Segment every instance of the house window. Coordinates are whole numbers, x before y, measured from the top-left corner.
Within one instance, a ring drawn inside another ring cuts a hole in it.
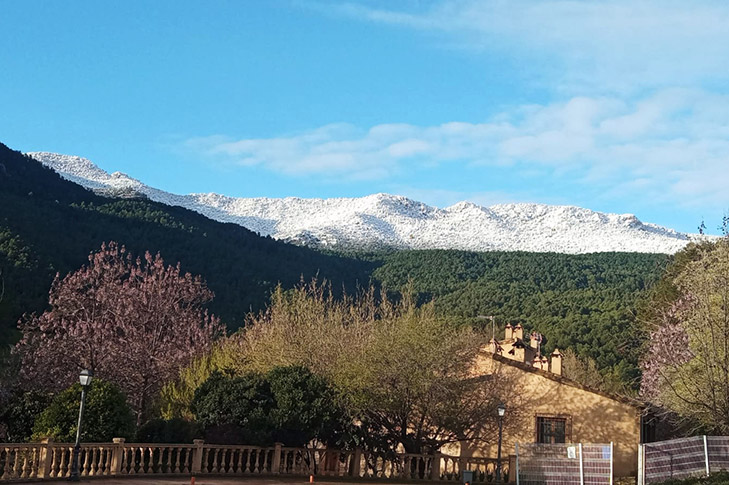
[[[564,443],[567,441],[569,429],[568,428],[568,418],[560,416],[559,417],[551,416],[537,416],[536,421],[536,443],[548,443],[552,444],[557,443]]]

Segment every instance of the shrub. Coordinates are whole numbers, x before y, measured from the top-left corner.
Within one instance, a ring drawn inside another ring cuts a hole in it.
[[[150,420],[138,429],[136,435],[136,441],[142,443],[189,443],[198,438],[202,438],[203,434],[199,423],[178,418],[174,418],[169,420],[159,419]]]
[[[25,442],[31,439],[35,422],[38,417],[51,402],[51,394],[35,391],[12,394],[6,401],[1,403],[0,408],[0,441],[11,442]]]
[[[81,440],[87,442],[109,442],[115,437],[121,437],[129,439],[134,435],[134,417],[123,392],[115,384],[95,378],[91,384],[87,394],[86,405],[82,427]],[[33,440],[48,437],[61,442],[75,442],[80,401],[81,385],[77,383],[54,397],[51,403],[38,417],[33,428]]]
[[[277,441],[289,446],[301,446],[313,440],[317,440],[333,444],[344,437],[351,421],[336,402],[335,392],[323,377],[315,375],[307,367],[298,366],[274,367],[267,375],[252,373],[235,377],[216,372],[196,390],[192,406],[198,421],[204,427],[206,440],[211,442],[268,445]]]
[[[269,385],[260,374],[251,374],[241,377],[230,377],[216,371],[195,391],[192,408],[197,420],[204,428],[206,441],[213,443],[232,443],[258,445],[270,444],[272,440],[269,413],[274,404]]]

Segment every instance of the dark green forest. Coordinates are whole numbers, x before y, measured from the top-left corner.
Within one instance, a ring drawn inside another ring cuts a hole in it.
[[[549,253],[503,252],[478,253],[455,251],[434,250],[430,251],[403,251],[387,255],[372,276],[388,288],[398,288],[410,279],[422,300],[434,299],[439,312],[490,330],[488,320],[477,316],[494,316],[498,325],[497,338],[506,323],[522,323],[527,331],[538,331],[548,338],[544,349],[550,353],[556,346],[561,349],[572,348],[579,356],[593,358],[599,367],[624,383],[632,383],[638,375],[637,363],[642,342],[636,318],[636,309],[649,288],[660,278],[671,258],[665,255],[630,253],[599,253],[580,255]]]
[[[142,199],[113,199],[102,197],[64,179],[33,160],[0,144],[0,267],[5,291],[0,306],[0,342],[5,348],[17,338],[16,323],[24,312],[43,312],[51,283],[56,271],[63,275],[82,266],[90,252],[98,249],[102,242],[114,240],[127,246],[134,254],[159,251],[168,263],[181,262],[182,270],[202,275],[216,295],[210,309],[233,330],[243,324],[245,313],[262,309],[276,283],[289,289],[302,279],[316,277],[330,281],[334,290],[351,292],[371,282],[395,291],[411,281],[423,302],[434,298],[438,312],[477,326],[487,324],[479,315],[494,315],[500,328],[507,322],[521,322],[527,329],[541,331],[548,339],[547,348],[573,348],[579,355],[594,358],[602,370],[628,383],[637,375],[636,307],[648,288],[656,282],[671,259],[665,255],[622,253],[600,253],[584,255],[511,252],[476,253],[457,251],[401,251],[361,255],[327,254],[265,238],[237,225],[215,222],[195,212]]]
[[[58,271],[62,276],[86,264],[89,253],[99,249],[103,242],[112,240],[124,245],[135,254],[142,255],[144,251],[159,252],[169,265],[180,261],[183,271],[202,275],[216,295],[210,309],[232,329],[240,327],[247,312],[261,309],[278,281],[290,288],[303,278],[308,279],[317,276],[337,283],[335,290],[344,287],[353,292],[358,284],[367,284],[373,263],[351,258],[329,255],[262,237],[238,225],[219,223],[189,210],[140,199],[107,199],[63,179],[52,170],[29,158],[0,144],[0,268],[6,291],[0,305],[0,342],[6,344],[14,339],[17,321],[23,312],[43,312],[53,277]]]

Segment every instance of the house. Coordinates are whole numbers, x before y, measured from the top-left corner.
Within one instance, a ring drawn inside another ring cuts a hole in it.
[[[507,325],[504,340],[493,340],[480,351],[473,368],[474,376],[492,376],[500,382],[506,382],[513,391],[511,402],[505,402],[507,410],[504,420],[504,435],[501,453],[506,459],[515,452],[515,443],[610,443],[614,443],[614,473],[616,477],[635,475],[637,471],[638,446],[641,438],[641,406],[631,400],[592,389],[562,376],[562,356],[557,349],[547,358],[541,351],[542,337],[538,334],[532,334],[528,341],[524,339],[522,326]],[[487,446],[477,447],[461,446],[459,451],[463,457],[474,456],[497,457],[496,443]]]

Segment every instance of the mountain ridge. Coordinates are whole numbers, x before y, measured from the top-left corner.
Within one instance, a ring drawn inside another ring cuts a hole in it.
[[[296,197],[276,198],[237,198],[214,193],[173,194],[145,185],[140,181],[120,172],[108,173],[86,158],[46,152],[29,152],[28,155],[53,169],[65,178],[104,195],[119,197],[145,197],[168,205],[179,206],[198,212],[213,220],[238,224],[262,235],[320,249],[355,250],[389,249],[452,249],[472,251],[522,251],[576,254],[599,252],[633,252],[673,254],[690,242],[707,236],[681,233],[672,229],[640,221],[635,215],[604,213],[574,206],[527,203],[498,204],[487,207],[464,201],[445,208],[438,208],[398,195],[380,193],[357,198],[306,199]]]

